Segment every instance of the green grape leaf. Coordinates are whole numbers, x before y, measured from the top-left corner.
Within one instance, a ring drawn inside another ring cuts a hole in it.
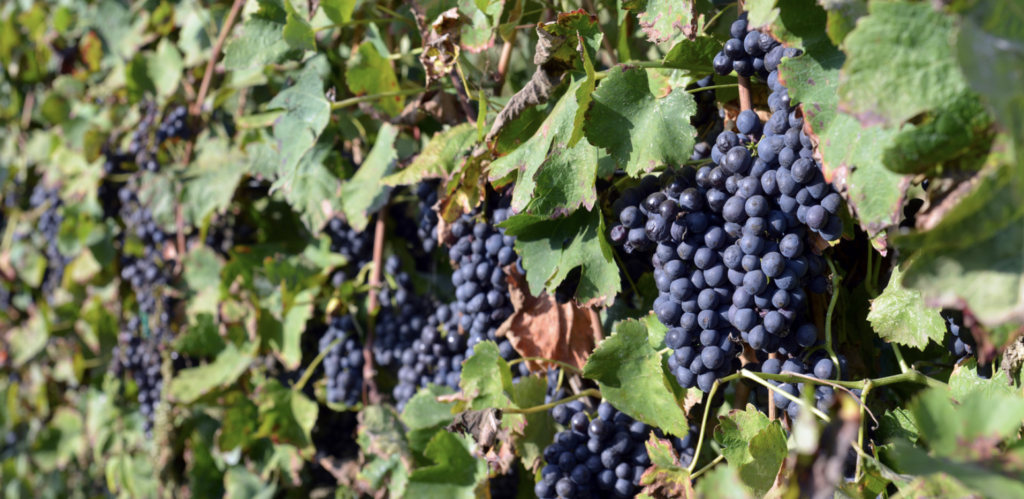
[[[270,109],[282,109],[286,112],[275,121],[273,133],[277,148],[277,170],[282,177],[289,178],[293,175],[302,157],[314,146],[330,119],[331,107],[323,92],[323,81],[314,66],[308,66],[299,76],[294,85],[283,90],[274,97],[267,106]]]
[[[279,178],[274,184],[272,188],[283,187],[284,196],[291,208],[300,214],[302,222],[311,233],[317,234],[329,218],[342,210],[342,201],[340,194],[342,187],[341,181],[325,163],[328,162],[333,150],[333,138],[325,135],[300,160],[290,175]]]
[[[952,164],[956,158],[967,155],[969,163],[983,161],[990,148],[993,137],[991,128],[992,118],[986,111],[980,99],[976,94],[965,92],[927,116],[927,120],[919,124],[905,126],[895,138],[891,146],[884,151],[883,164],[894,172],[908,174],[923,173],[941,163]]]
[[[233,383],[247,370],[253,359],[259,344],[247,343],[240,348],[229,342],[212,363],[182,370],[172,379],[168,388],[168,392],[171,399],[182,404],[191,404],[203,396],[213,391]]]
[[[191,322],[178,333],[174,340],[174,350],[181,354],[197,357],[216,357],[226,346],[224,339],[220,336],[217,323],[213,315],[209,313],[200,313],[193,317]]]
[[[336,24],[346,23],[350,21],[357,2],[357,0],[322,0],[319,5],[329,19]]]
[[[1000,463],[964,463],[938,457],[934,457],[904,441],[898,440],[894,442],[896,458],[907,473],[933,476],[937,474],[944,474],[954,478],[973,491],[978,491],[986,498],[1020,497],[1024,496],[1024,479],[1017,470],[1000,470]],[[940,492],[946,493],[953,492],[943,487]],[[946,497],[966,497],[962,495],[950,495]],[[915,495],[919,497],[929,497],[929,495]]]
[[[788,454],[786,437],[778,421],[769,421],[766,415],[756,410],[751,404],[744,411],[734,410],[727,416],[721,416],[719,425],[714,431],[714,439],[725,448],[721,451],[730,466],[736,469],[741,481],[758,497],[763,496],[774,484],[783,463]]]
[[[662,366],[662,357],[649,345],[646,326],[640,321],[628,320],[616,324],[613,334],[605,339],[590,356],[584,368],[584,377],[596,381],[605,400],[621,411],[642,422],[660,428],[666,432],[679,437],[685,437],[688,431],[686,416],[676,399]]]
[[[862,17],[868,14],[867,0],[824,0],[820,3],[828,13],[826,28],[829,38],[836,46],[840,45],[846,37],[855,27],[858,20]]]
[[[511,153],[496,160],[490,164],[489,179],[499,187],[506,178],[516,180],[512,196],[512,207],[514,211],[553,218],[575,211],[581,206],[592,209],[597,199],[595,187],[597,159],[597,150],[589,144],[581,142],[570,148],[567,143],[571,141],[575,117],[578,111],[577,92],[585,87],[586,79],[575,78],[569,88],[547,116],[540,128],[532,137]]]
[[[512,439],[516,449],[516,454],[521,457],[523,466],[527,469],[536,469],[543,458],[543,450],[552,443],[556,430],[555,423],[548,410],[525,415],[526,425],[522,432],[513,434]],[[515,400],[518,406],[525,408],[539,406],[545,404],[545,397],[547,390],[547,376],[542,374],[522,377],[514,385]]]
[[[820,139],[819,146],[824,155],[823,166],[827,178],[842,191],[865,231],[872,236],[898,222],[903,193],[909,181],[902,176],[887,169],[881,162],[882,152],[892,143],[896,131],[878,126],[864,128],[851,116],[844,114],[836,114]]]
[[[1019,83],[1024,77],[1024,56],[1019,49],[1024,40],[1020,27],[1024,17],[1013,1],[1001,0],[985,0],[973,3],[972,7],[964,12],[960,20],[956,46],[957,59],[970,87],[984,96],[997,119],[1014,138],[1016,153],[1015,165],[1024,163],[1024,100]]]
[[[287,306],[282,317],[278,318],[268,311],[260,314],[257,325],[258,331],[264,346],[268,347],[284,368],[291,370],[299,368],[302,360],[301,341],[306,328],[306,323],[313,315],[313,304],[314,298],[319,291],[319,287],[313,287],[298,292]]]
[[[696,73],[709,73],[713,71],[713,59],[722,48],[722,43],[713,37],[701,36],[694,40],[682,39],[672,47],[663,59],[663,63],[666,67],[684,70]]]
[[[903,286],[920,290],[929,304],[935,306],[968,307],[977,319],[985,324],[996,325],[1012,320],[1019,322],[1024,316],[1024,247],[1020,244],[1024,239],[1024,217],[1019,217],[987,240],[977,240],[973,245],[963,248],[934,248],[924,252],[905,273],[903,280]],[[993,339],[998,349],[1007,346],[1013,335]]]
[[[567,147],[571,149],[575,147],[584,136],[584,126],[587,112],[592,101],[592,94],[596,87],[596,74],[591,57],[586,49],[580,52],[580,60],[582,63],[586,77],[574,93],[577,105],[573,121],[572,132],[568,140]],[[577,34],[581,47],[584,43],[583,37]]]
[[[510,398],[515,396],[511,371],[508,364],[500,355],[497,345],[492,341],[484,341],[476,345],[473,350],[473,355],[464,362],[460,379],[460,385],[465,399],[469,401],[469,408],[476,410],[516,407],[516,401]],[[516,414],[505,414],[502,419],[502,427],[521,432],[525,423],[524,416]]]
[[[898,408],[886,411],[879,419],[879,427],[876,433],[876,436],[879,442],[888,442],[896,438],[902,438],[914,443],[918,441],[919,435],[919,431],[908,410],[903,408]]]
[[[785,58],[779,67],[779,78],[787,87],[793,102],[801,103],[805,119],[810,123],[812,131],[821,135],[835,116],[838,104],[836,91],[840,78],[840,70],[846,57],[830,40],[825,28],[826,12],[812,0],[780,0],[781,14],[771,24],[772,34],[781,40],[784,45],[803,48],[806,54],[795,58]]]
[[[218,433],[217,448],[227,451],[248,445],[256,431],[259,419],[258,408],[250,399],[249,395],[239,390],[233,390],[223,396],[224,415]]]
[[[399,91],[397,78],[389,60],[378,52],[374,44],[370,41],[365,41],[354,50],[346,65],[345,79],[351,92],[357,96]],[[374,100],[372,105],[391,116],[396,116],[401,113],[404,107],[405,96],[393,96]]]
[[[929,447],[939,455],[947,456],[955,454],[958,446],[964,436],[962,421],[945,391],[936,389],[930,389],[922,392],[910,403],[909,408],[919,431],[919,436],[928,442]]]
[[[439,431],[429,442],[424,453],[426,458],[433,461],[434,465],[419,467],[409,475],[405,497],[412,497],[428,499],[475,499],[476,495],[474,491],[480,483],[486,479],[488,474],[486,461],[474,457],[469,451],[467,440],[444,431]]]
[[[34,443],[32,454],[33,462],[43,471],[51,473],[59,469],[65,469],[77,456],[85,451],[86,445],[86,435],[84,434],[83,415],[70,407],[58,406]]]
[[[210,247],[200,246],[194,248],[185,255],[183,277],[190,291],[197,292],[208,288],[217,287],[221,283],[220,277],[224,264]]]
[[[259,416],[259,428],[255,435],[256,438],[271,437],[275,443],[287,443],[296,446],[304,456],[309,457],[315,452],[311,438],[311,432],[317,418],[319,406],[316,402],[309,399],[301,392],[283,386],[275,379],[270,378],[265,383],[256,400]]]
[[[275,482],[271,482],[264,481],[261,477],[246,470],[244,466],[233,466],[228,469],[224,476],[225,499],[272,499],[275,495],[277,486]]]
[[[695,491],[698,498],[705,499],[751,499],[751,496],[746,488],[743,487],[741,477],[737,472],[736,468],[732,466],[718,466],[699,481]]]
[[[659,440],[653,433],[645,443],[647,451],[651,461],[651,465],[643,474],[640,482],[644,487],[639,497],[646,495],[652,497],[673,497],[690,498],[694,497],[689,471],[682,467],[671,443],[667,440]]]
[[[430,141],[409,165],[401,170],[383,178],[382,183],[389,186],[399,186],[416,184],[426,179],[441,178],[448,178],[461,162],[464,155],[468,153],[476,143],[476,129],[470,123],[464,123],[434,135]]]
[[[506,234],[517,236],[515,248],[523,257],[523,263],[531,294],[538,297],[544,289],[552,294],[573,268],[582,267],[582,274],[574,297],[580,304],[609,306],[621,289],[618,267],[614,260],[611,247],[605,237],[605,228],[602,215],[599,210],[588,211],[578,210],[569,216],[554,220],[524,214],[512,217],[500,225],[507,228]],[[552,242],[561,242],[560,246],[553,246]]]
[[[674,0],[621,0],[621,9],[635,11],[638,23],[647,36],[647,40],[652,43],[660,43],[678,40],[684,37],[694,29],[691,25],[694,14],[694,3]]]
[[[390,406],[371,405],[363,407],[359,414],[359,423],[357,442],[365,455],[387,458],[397,456],[403,459],[408,459],[408,445],[405,438],[405,431],[399,418]]]
[[[661,165],[680,165],[689,160],[695,142],[696,132],[687,118],[695,114],[696,104],[691,94],[680,91],[673,91],[663,98],[659,98],[651,93],[647,70],[618,65],[609,71],[608,75],[593,94],[593,103],[589,112],[585,132],[589,142],[595,146],[604,148],[630,176],[635,176]]]
[[[869,5],[870,15],[861,19],[856,28],[845,39],[844,48],[849,57],[843,67],[838,92],[841,109],[855,116],[864,125],[898,125],[923,112],[943,106],[967,90],[967,84],[956,60],[955,47],[949,43],[954,31],[954,18],[925,3],[893,2],[874,2]]]
[[[883,340],[916,348],[923,351],[928,344],[929,339],[940,345],[944,343],[946,325],[939,309],[926,306],[921,291],[903,288],[901,270],[898,266],[893,268],[889,283],[881,295],[872,301],[871,310],[867,317],[873,329]]]
[[[776,6],[780,0],[750,0],[744,3],[744,8],[748,15],[748,26],[754,28],[759,28],[767,26],[776,21],[781,10]]]
[[[168,97],[174,94],[178,86],[184,66],[183,58],[172,42],[164,37],[157,45],[156,50],[148,55],[146,62],[149,75],[154,85],[157,96]]]
[[[301,57],[303,51],[294,49],[285,39],[284,29],[288,20],[288,14],[281,0],[257,0],[261,9],[251,16],[241,27],[241,35],[229,42],[225,48],[224,65],[229,70],[243,70],[280,62]]]
[[[453,418],[452,411],[456,402],[439,402],[436,397],[453,394],[453,390],[446,386],[438,386],[431,383],[425,388],[418,391],[406,404],[401,415],[401,419],[408,429],[407,436],[410,449],[419,452],[423,452],[431,438],[440,430],[451,423]]]
[[[386,123],[380,129],[373,147],[358,171],[352,178],[341,185],[341,204],[348,223],[358,231],[364,230],[369,222],[369,218],[387,203],[391,188],[383,184],[381,179],[393,172],[397,158],[395,143],[400,131],[395,127]]]
[[[246,171],[245,159],[240,150],[231,147],[226,138],[217,138],[196,142],[196,160],[189,166],[187,179],[184,184],[184,190],[182,203],[186,220],[196,225],[202,224],[206,217],[215,212],[223,212],[231,203],[237,187]]]
[[[1007,373],[1001,370],[995,371],[989,380],[978,376],[977,359],[972,357],[959,362],[955,367],[948,381],[951,397],[956,400],[963,401],[970,395],[974,393],[980,393],[993,398],[1000,396],[1015,396],[1019,391],[1019,385],[1015,382],[1010,384],[1007,379]],[[962,328],[965,334],[971,334]]]
[[[298,50],[307,51],[316,51],[316,45],[315,35],[312,27],[305,17],[303,13],[298,11],[290,0],[281,0],[287,13],[285,25],[283,31],[283,36],[286,43],[291,47]]]

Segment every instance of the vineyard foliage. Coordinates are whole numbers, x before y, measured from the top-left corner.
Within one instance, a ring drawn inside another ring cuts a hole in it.
[[[898,1],[729,0],[3,0],[0,4],[0,320],[0,486],[5,497],[450,498],[808,498],[1024,497],[1024,390],[1024,31],[1024,11],[1016,0]]]

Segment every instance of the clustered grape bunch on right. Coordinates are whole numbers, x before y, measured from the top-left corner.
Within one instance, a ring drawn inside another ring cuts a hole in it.
[[[669,328],[665,341],[674,352],[668,363],[681,386],[710,391],[715,381],[738,370],[742,341],[761,353],[762,363],[770,352],[781,357],[794,357],[817,343],[817,330],[806,318],[808,294],[827,292],[827,262],[813,250],[816,240],[835,241],[842,235],[841,197],[824,178],[819,164],[813,159],[813,143],[803,130],[803,120],[779,80],[777,68],[782,58],[799,56],[799,50],[787,49],[765,35],[747,31],[745,18],[732,24],[733,37],[716,60],[716,71],[723,74],[740,69],[763,75],[772,91],[768,101],[772,116],[763,124],[754,110],[743,111],[736,120],[736,131],[722,131],[710,149],[710,163],[698,168],[669,169],[658,178],[648,175],[638,186],[625,190],[612,206],[619,223],[611,228],[611,241],[630,252],[651,252],[659,296],[652,307],[659,320]],[[744,53],[734,50],[738,43]]]

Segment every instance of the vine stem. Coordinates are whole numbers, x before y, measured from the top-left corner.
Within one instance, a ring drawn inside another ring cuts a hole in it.
[[[708,464],[700,470],[699,470],[690,477],[691,481],[695,479],[709,470],[725,458],[724,454],[719,454],[712,462]],[[696,461],[696,454],[693,460]]]
[[[541,357],[522,357],[520,358],[514,359],[508,362],[509,366],[526,361],[533,361],[550,363],[555,364],[575,374],[581,375],[583,374],[582,370],[564,362],[552,359]]]
[[[862,452],[858,452],[858,456],[855,467],[855,476],[859,482],[862,463],[861,453],[862,453],[865,430],[864,426],[866,423],[865,419],[866,401],[873,387],[871,380],[870,379],[865,382],[860,398],[862,403],[861,412],[861,423],[858,431],[857,450]]]
[[[225,19],[224,23],[213,48],[196,97],[191,110],[191,114],[195,116],[199,114],[206,96],[209,90],[210,83],[213,75],[215,66],[227,37],[241,8],[244,4],[246,0],[234,0],[230,11]]]
[[[743,377],[750,379],[764,386],[770,390],[788,399],[793,403],[796,403],[804,409],[809,410],[824,421],[831,422],[830,417],[815,407],[810,406],[801,398],[793,396],[788,393],[769,383],[757,375],[746,369],[740,371]]]
[[[590,388],[573,395],[548,404],[523,409],[517,408],[508,408],[502,409],[502,412],[506,414],[523,414],[523,415],[541,412],[551,409],[559,405],[570,402],[577,399],[589,396],[600,398],[601,394],[599,390],[594,388]]]
[[[709,90],[723,88],[730,88],[739,87],[740,89],[744,88],[739,84],[724,84],[720,85],[715,85],[704,87],[700,87],[684,91],[687,93],[691,93],[691,94],[706,90]],[[749,78],[748,80],[748,87],[749,85]],[[749,95],[748,98],[749,101]]]
[[[824,255],[832,273],[832,294],[826,316],[825,321],[825,331],[826,339],[825,348],[836,369],[835,377],[842,378],[841,367],[833,348],[832,327],[832,320],[840,289],[839,287],[841,279],[829,255]]]
[[[705,401],[705,405],[697,445],[695,449],[694,456],[690,464],[687,468],[688,473],[693,474],[701,451],[705,433],[707,420],[712,403],[713,398],[717,391],[721,380],[721,383],[725,383],[728,377],[715,381]]]
[[[898,345],[895,343],[890,343],[897,361],[902,373],[907,373],[910,369],[907,364]]]
[[[505,82],[509,64],[516,42],[518,31],[512,30],[508,40],[504,43],[500,57],[498,62],[496,84],[494,92],[495,96],[500,95]]]
[[[363,374],[364,379],[363,388],[364,404],[367,400],[371,403],[377,403],[380,398],[374,378],[374,374],[372,349],[374,338],[374,323],[378,308],[378,294],[382,272],[385,229],[385,215],[387,208],[387,203],[378,213],[375,227],[373,253],[373,267],[370,277],[370,284],[368,310],[368,326],[363,347],[363,355],[364,359]]]
[[[331,110],[334,111],[365,102],[369,102],[389,97],[416,95],[428,91],[428,88],[417,88],[372,94],[354,97],[331,103]]]
[[[623,273],[627,280],[636,297],[642,297],[635,283],[632,278],[629,274],[624,263],[619,255],[617,251],[612,251],[613,255],[620,269],[623,269]]]
[[[875,289],[872,281],[873,271],[872,272],[873,264],[873,249],[869,240],[868,245],[867,265],[866,270],[865,284],[868,292],[872,298],[877,298],[878,294]],[[880,268],[881,262],[878,263]]]
[[[302,390],[312,375],[316,368],[322,361],[329,351],[339,344],[343,339],[347,338],[347,334],[346,337],[341,337],[337,338],[330,343],[327,348],[321,350],[306,369],[301,378],[293,385],[292,390],[297,392]]]
[[[863,389],[865,382],[870,381],[875,387],[879,387],[902,383],[912,383],[941,388],[948,387],[945,383],[926,376],[918,371],[911,370],[906,373],[881,378],[855,381],[841,381],[829,380],[827,383],[849,389]],[[792,383],[797,383],[809,381],[807,378],[794,375],[757,373],[758,376],[764,379]]]

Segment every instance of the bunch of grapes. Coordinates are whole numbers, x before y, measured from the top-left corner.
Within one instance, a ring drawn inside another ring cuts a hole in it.
[[[719,110],[715,103],[715,89],[694,92],[694,97],[697,103],[697,111],[690,119],[690,123],[698,132],[698,141],[695,145],[691,160],[696,161],[709,158],[711,153],[711,145],[715,143],[717,137],[724,129],[724,110]],[[686,86],[686,90],[690,91],[714,85],[714,76],[710,75]]]
[[[40,215],[37,222],[36,231],[44,238],[46,246],[44,250],[47,260],[47,266],[42,285],[42,293],[50,300],[54,291],[60,287],[68,259],[59,251],[58,242],[60,227],[63,220],[60,210],[63,204],[59,194],[59,189],[55,187],[47,187],[41,181],[34,189],[29,201],[30,209],[34,210],[41,207],[45,204],[46,208]]]
[[[543,455],[546,463],[541,472],[541,480],[536,483],[534,491],[538,498],[631,498],[638,492],[642,475],[652,463],[645,444],[650,437],[653,428],[618,411],[609,403],[603,402],[599,405],[596,416],[592,420],[584,410],[584,405],[578,400],[554,407],[551,412],[556,422],[568,428],[555,436],[554,443],[545,448]],[[700,429],[697,425],[691,425],[689,435],[683,439],[675,438],[671,440],[685,467],[694,457],[695,445]],[[659,438],[665,438],[658,428],[653,433]]]
[[[355,406],[361,399],[364,359],[362,349],[351,316],[346,315],[331,318],[327,330],[321,338],[319,344],[320,351],[328,350],[322,361],[327,382],[326,395],[327,402]],[[341,340],[335,344],[335,340]]]
[[[731,39],[726,42],[723,48],[714,58],[713,65],[715,72],[721,75],[727,75],[735,71],[737,75],[747,77],[757,75],[763,79],[772,70],[768,68],[769,61],[773,61],[777,64],[782,55],[780,51],[784,50],[778,42],[769,35],[760,33],[756,31],[747,31],[747,14],[743,12],[738,20],[731,25],[730,30]]]
[[[791,356],[785,359],[773,358],[765,359],[762,363],[744,366],[748,370],[770,374],[792,373],[822,380],[836,380],[837,368],[823,349],[818,349],[805,361],[799,356]],[[768,380],[769,383],[790,395],[801,398],[805,387],[814,389],[813,397],[817,408],[827,413],[835,398],[835,392],[833,386],[800,383],[794,384]],[[785,412],[795,420],[802,406],[781,395],[777,394],[772,397],[776,408]],[[758,384],[755,392],[757,404],[763,408],[769,403],[769,389]],[[845,356],[839,355],[839,380],[848,380],[847,362]],[[853,392],[859,396],[859,390]]]
[[[229,211],[223,215],[217,216],[209,228],[205,241],[205,245],[225,257],[229,257],[229,253],[236,245],[255,243],[256,228],[244,221],[240,215]]]
[[[422,244],[423,251],[429,253],[433,251],[438,245],[437,235],[438,215],[434,212],[432,208],[437,202],[438,198],[436,181],[424,181],[417,185],[418,210],[417,235]]]
[[[680,385],[710,391],[715,381],[739,368],[740,339],[759,351],[788,355],[815,344],[818,331],[804,319],[808,292],[821,293],[827,291],[824,259],[810,251],[812,232],[829,241],[841,237],[840,197],[824,179],[812,155],[811,142],[802,130],[802,122],[778,81],[776,57],[766,58],[769,83],[775,91],[769,99],[774,115],[763,125],[754,111],[743,111],[737,121],[738,134],[728,130],[719,135],[711,152],[712,164],[697,170],[668,171],[659,178],[646,176],[638,187],[625,190],[613,207],[620,223],[611,229],[611,242],[623,245],[627,251],[655,251],[652,258],[659,295],[653,308],[660,321],[670,328],[664,341],[674,352],[669,363]]]
[[[110,365],[114,375],[119,376],[125,373],[130,373],[135,381],[140,412],[145,418],[144,430],[151,438],[156,407],[161,402],[161,393],[163,386],[163,377],[161,369],[162,360],[159,352],[157,339],[151,334],[145,334],[142,322],[138,316],[131,318],[119,336],[119,343],[112,351],[113,361]]]
[[[351,227],[343,220],[339,218],[332,218],[325,227],[324,232],[331,240],[331,251],[341,254],[348,260],[348,265],[343,269],[335,272],[332,276],[332,284],[337,287],[341,285],[345,280],[353,276],[368,263],[372,261],[373,243],[373,234],[369,232],[360,232]]]
[[[173,303],[162,296],[161,287],[168,283],[170,267],[164,260],[162,251],[164,243],[171,239],[156,223],[150,210],[143,205],[132,190],[126,186],[118,191],[121,219],[125,225],[122,237],[122,248],[126,247],[129,240],[134,238],[142,244],[142,254],[123,253],[121,259],[121,279],[130,283],[139,304],[139,311],[149,317],[158,319],[157,329],[161,329],[169,324],[169,313]],[[158,301],[162,301],[162,310],[158,310]]]
[[[458,318],[459,329],[469,333],[468,346],[470,350],[479,342],[487,339],[496,340],[496,329],[514,312],[509,299],[509,290],[503,268],[519,261],[513,249],[516,237],[505,235],[505,229],[494,227],[508,217],[508,198],[503,198],[501,206],[493,210],[490,221],[479,220],[474,222],[470,216],[464,216],[451,225],[451,233],[457,240],[449,249],[449,258],[457,268],[452,275],[452,283],[456,288],[456,301],[450,307]]]

